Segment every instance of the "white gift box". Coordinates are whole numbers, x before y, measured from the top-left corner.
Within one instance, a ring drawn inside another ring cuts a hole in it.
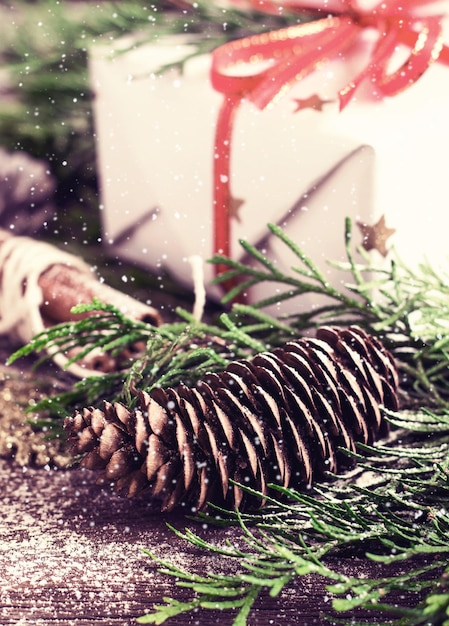
[[[272,106],[262,112],[247,101],[238,108],[232,139],[231,178],[233,196],[244,201],[232,223],[232,258],[246,261],[245,253],[237,242],[241,237],[258,246],[282,267],[297,263],[285,247],[268,234],[266,223],[279,223],[333,281],[342,280],[338,272],[327,264],[327,260],[344,260],[344,219],[352,218],[355,245],[363,241],[356,222],[373,224],[384,214],[388,226],[397,230],[390,240],[406,263],[418,263],[425,254],[434,263],[447,262],[446,219],[449,185],[446,150],[449,145],[449,68],[435,62],[412,87],[394,97],[375,100],[366,88],[340,113],[335,94],[356,72],[351,54],[346,61],[334,61],[296,86]],[[172,40],[142,45],[119,52],[130,44],[129,40],[94,48],[90,58],[91,83],[94,93],[104,241],[111,253],[154,270],[165,268],[181,283],[192,284],[192,271],[188,259],[196,254],[207,260],[213,256],[212,180],[215,124],[223,96],[212,89],[209,78],[210,56],[192,57],[181,74],[174,68],[161,73],[160,68],[184,58],[190,49],[183,36]],[[308,108],[295,112],[297,100],[317,93],[326,102],[320,111]],[[205,264],[208,295],[219,298],[224,294],[220,287],[209,285],[214,276],[214,266]],[[274,287],[265,283],[252,297],[270,296]]]

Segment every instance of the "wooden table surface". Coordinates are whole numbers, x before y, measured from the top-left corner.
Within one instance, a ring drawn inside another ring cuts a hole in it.
[[[85,472],[29,468],[25,469],[8,460],[0,460],[0,487],[1,501],[0,524],[0,625],[5,626],[94,626],[125,626],[135,624],[135,618],[148,611],[167,594],[181,599],[188,597],[183,589],[176,586],[172,578],[159,573],[156,564],[141,551],[146,548],[180,565],[197,571],[216,570],[217,560],[178,538],[165,526],[168,521],[181,530],[187,525],[206,538],[219,542],[236,533],[234,529],[205,528],[178,516],[163,515],[151,509],[145,500],[127,500],[95,486]],[[330,610],[323,581],[316,577],[309,577],[297,581],[276,599],[265,597],[258,603],[249,621],[250,626],[274,626],[331,624],[321,615]],[[232,613],[203,612],[174,618],[167,624],[218,624],[225,626],[232,623]],[[373,566],[364,560],[349,558],[339,564],[339,569],[353,575],[368,576]]]
[[[71,470],[24,464],[22,450],[0,460],[0,626],[125,626],[136,624],[135,618],[149,611],[167,595],[183,601],[191,593],[177,586],[174,579],[159,572],[157,564],[142,552],[144,548],[187,569],[203,574],[207,571],[230,573],[235,565],[225,562],[190,545],[167,528],[167,521],[182,531],[187,526],[205,538],[218,543],[236,535],[235,528],[207,527],[178,515],[160,514],[144,498],[129,500],[95,485],[91,472],[75,469]],[[296,579],[277,599],[265,596],[258,601],[248,621],[249,626],[303,626],[338,623],[323,617],[332,612],[323,580],[315,576]],[[29,396],[39,395],[43,381],[22,366],[15,368],[0,368],[0,431],[15,411],[21,411]],[[232,624],[234,614],[206,611],[172,618],[167,624],[173,626],[192,624],[226,626]],[[369,577],[380,573],[378,567],[365,559],[349,555],[330,565],[352,576]],[[358,622],[374,623],[367,613],[358,612]],[[341,623],[351,624],[351,617],[340,614]]]

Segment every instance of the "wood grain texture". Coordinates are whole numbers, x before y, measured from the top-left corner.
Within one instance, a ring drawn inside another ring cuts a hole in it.
[[[128,626],[168,595],[185,600],[189,593],[176,586],[174,580],[158,572],[156,564],[141,551],[145,548],[197,572],[217,571],[223,567],[223,563],[179,539],[165,526],[168,521],[181,530],[187,525],[206,538],[219,543],[235,535],[235,529],[205,528],[178,515],[163,515],[153,510],[144,499],[128,500],[95,486],[86,472],[75,470],[23,469],[9,460],[0,460],[0,489],[1,501],[0,524],[0,626],[93,626]],[[330,601],[322,580],[317,577],[308,577],[296,581],[277,598],[264,597],[258,603],[249,621],[249,626],[303,626],[334,623],[325,620],[324,614],[330,612]],[[232,613],[204,612],[173,618],[168,624],[172,626],[191,624],[227,626],[232,623]],[[346,573],[363,577],[379,574],[380,570],[366,559],[346,558],[337,563],[338,568]],[[359,612],[358,619],[368,618],[367,613]],[[226,572],[232,571],[232,563]]]

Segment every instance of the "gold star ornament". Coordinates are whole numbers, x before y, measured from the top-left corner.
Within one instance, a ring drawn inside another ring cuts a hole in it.
[[[374,249],[378,251],[382,256],[386,257],[389,251],[387,244],[388,239],[396,232],[396,229],[387,227],[384,214],[375,224],[371,225],[361,222],[356,222],[362,234],[362,245],[365,250],[369,251]]]
[[[233,220],[234,218],[237,222],[241,222],[240,210],[242,206],[245,202],[246,201],[240,198],[231,197],[229,209],[229,215]]]
[[[295,98],[296,106],[295,113],[306,109],[312,109],[318,111],[322,111],[324,105],[328,103],[333,102],[333,100],[327,100],[323,99],[317,94],[313,94],[307,98],[302,99],[298,98]]]

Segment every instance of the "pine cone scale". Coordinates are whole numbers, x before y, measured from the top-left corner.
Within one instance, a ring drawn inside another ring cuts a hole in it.
[[[149,439],[153,433],[152,432],[147,421],[144,416],[141,410],[137,409],[135,411],[135,443],[138,453],[144,457],[146,456],[149,446]]]
[[[342,392],[341,394],[342,414],[344,415],[345,421],[351,424],[354,437],[361,443],[366,444],[370,443],[370,433],[371,431],[364,416],[366,409],[364,403],[358,400],[353,397]]]
[[[168,498],[172,491],[174,486],[174,481],[183,480],[179,478],[181,470],[181,465],[177,457],[172,457],[158,469],[156,476],[150,487],[151,493],[154,498],[160,498],[158,497]]]
[[[293,445],[288,449],[291,450],[291,459],[296,461],[296,463],[292,462],[291,465],[292,474],[299,478],[299,484],[302,483],[308,485],[312,484],[313,478],[313,468],[308,449],[296,425],[291,418],[287,415],[285,420],[287,433],[286,432],[288,441],[292,440]]]
[[[270,433],[271,435],[272,444],[276,459],[277,465],[273,466],[274,474],[274,478],[272,482],[277,483],[284,487],[289,486],[291,475],[291,469],[288,455],[282,440],[275,437],[274,433]],[[275,473],[277,469],[278,473]]]
[[[146,456],[146,475],[149,482],[152,482],[160,468],[169,460],[170,452],[161,440],[156,434],[152,433],[148,439],[148,448]]]
[[[112,481],[121,477],[134,465],[134,452],[132,446],[118,448],[111,456],[104,473],[104,476],[107,481]]]
[[[176,435],[178,443],[178,451],[184,470],[184,487],[186,491],[190,488],[194,477],[195,469],[194,454],[190,435],[181,419],[176,415]]]
[[[245,469],[249,467],[251,470],[253,478],[256,478],[258,465],[257,466],[258,455],[256,450],[251,441],[247,436],[244,431],[240,431],[240,435],[243,446],[246,453],[244,457],[237,458],[237,463],[240,470]]]
[[[198,409],[193,395],[188,388],[183,385],[183,386],[178,389],[179,397],[179,407],[182,414],[185,419],[185,423],[189,425],[195,438],[200,438],[200,432],[201,426],[198,417]]]
[[[122,447],[127,441],[126,435],[118,428],[116,423],[108,422],[105,426],[99,438],[98,452],[100,457],[104,460],[109,460],[113,452]]]

